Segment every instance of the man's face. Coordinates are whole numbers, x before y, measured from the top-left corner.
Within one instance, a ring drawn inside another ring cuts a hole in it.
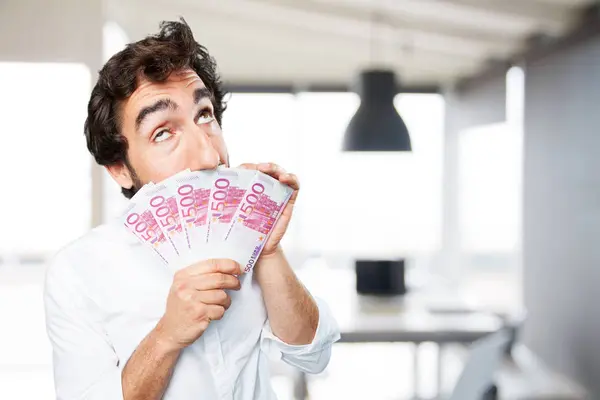
[[[210,93],[196,73],[190,69],[172,73],[164,83],[157,83],[142,79],[134,93],[121,105],[121,132],[128,140],[128,160],[132,170],[125,165],[114,165],[108,167],[109,172],[122,187],[129,188],[133,186],[137,188],[150,181],[157,182],[187,168],[192,170],[213,169],[220,164],[228,164],[228,156],[221,129],[216,120]]]

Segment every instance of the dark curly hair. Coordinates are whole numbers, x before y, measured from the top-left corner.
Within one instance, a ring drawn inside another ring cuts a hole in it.
[[[156,82],[164,82],[172,72],[190,68],[196,72],[213,96],[215,118],[221,126],[222,115],[226,107],[224,100],[225,92],[216,69],[216,62],[209,54],[206,48],[195,41],[192,31],[183,18],[180,21],[163,21],[160,25],[160,32],[137,42],[128,44],[125,49],[111,57],[99,72],[98,80],[92,91],[88,106],[88,113],[84,126],[84,130],[88,149],[98,164],[105,166],[123,163],[133,172],[127,156],[128,144],[121,132],[120,115],[120,105],[136,90],[140,77]],[[139,188],[135,186],[129,189],[122,188],[123,195],[130,199]]]

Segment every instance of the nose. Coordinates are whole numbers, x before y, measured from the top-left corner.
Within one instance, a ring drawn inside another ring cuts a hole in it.
[[[193,120],[190,125],[186,130],[187,135],[187,140],[189,140],[189,150],[192,163],[189,167],[193,170],[215,169],[220,163],[220,157],[216,148],[214,147],[209,135],[205,128],[201,125],[197,125]]]

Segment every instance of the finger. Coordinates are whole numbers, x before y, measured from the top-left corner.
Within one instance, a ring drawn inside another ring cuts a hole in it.
[[[243,163],[238,166],[238,168],[249,169],[257,170],[257,164],[251,163]]]
[[[198,291],[194,297],[194,299],[210,306],[210,304],[223,306],[226,309],[228,309],[231,303],[231,297],[223,290],[219,290],[215,289],[213,290]]]
[[[277,179],[279,179],[280,175],[285,174],[286,172],[283,168],[278,165],[274,163],[260,163],[262,164],[258,164],[257,169],[262,172],[267,174]]]
[[[226,309],[222,306],[218,305],[207,305],[207,314],[206,314],[210,320],[219,320],[223,317],[225,310]]]
[[[218,289],[240,290],[240,282],[238,278],[232,275],[220,273],[211,273],[209,274],[205,274],[192,277],[189,281],[190,288],[200,291],[204,291]]]
[[[295,190],[299,190],[300,188],[300,184],[298,179],[296,175],[295,174],[287,173],[283,173],[279,178],[280,182],[289,186],[293,189]]]
[[[221,273],[235,275],[241,275],[242,270],[239,264],[233,260],[229,259],[208,259],[192,265],[182,270],[181,273],[188,276],[196,276],[211,273]]]

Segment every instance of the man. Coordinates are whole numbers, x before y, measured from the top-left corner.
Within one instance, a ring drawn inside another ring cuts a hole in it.
[[[245,164],[245,168],[257,168],[296,190],[277,223],[259,260],[250,273],[241,274],[240,266],[231,260],[203,260],[173,273],[117,221],[100,226],[59,252],[48,269],[45,290],[47,328],[54,352],[55,383],[58,399],[126,399],[273,399],[267,357],[272,355],[306,372],[318,373],[328,365],[332,343],[340,337],[336,324],[324,303],[315,301],[295,276],[279,245],[289,223],[299,187],[295,176],[272,164]],[[186,168],[193,170],[213,169],[229,160],[220,126],[224,109],[224,94],[214,61],[203,47],[196,42],[189,27],[183,22],[162,23],[159,34],[129,45],[110,59],[102,69],[89,101],[85,132],[88,148],[95,158],[121,186],[124,195],[129,198],[148,181],[158,182]]]

